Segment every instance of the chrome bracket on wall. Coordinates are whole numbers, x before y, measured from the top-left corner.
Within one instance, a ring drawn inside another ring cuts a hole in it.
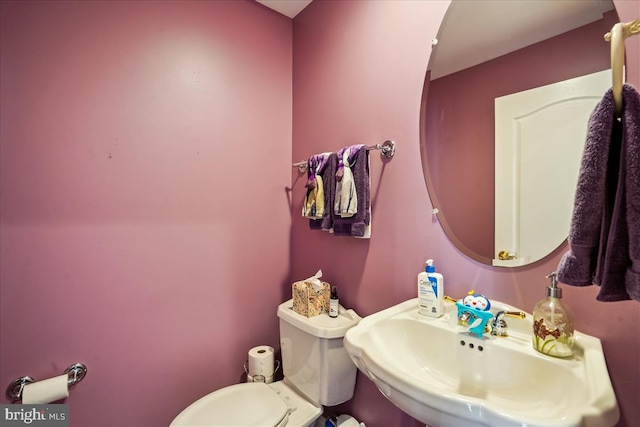
[[[380,144],[376,144],[373,148],[381,150],[381,156],[385,158],[391,158],[395,155],[396,146],[395,142],[392,140],[387,140]],[[372,149],[372,147],[367,147],[367,149]]]

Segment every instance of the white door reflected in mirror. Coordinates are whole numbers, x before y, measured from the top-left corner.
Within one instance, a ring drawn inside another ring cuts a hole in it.
[[[543,258],[561,245],[568,236],[577,182],[590,114],[611,85],[611,70],[607,70],[501,97],[495,99],[495,242],[493,266],[512,266],[525,265]],[[509,253],[508,260],[498,255],[502,252]]]

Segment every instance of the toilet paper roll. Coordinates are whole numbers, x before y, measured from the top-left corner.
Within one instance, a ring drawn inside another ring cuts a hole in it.
[[[269,346],[261,345],[263,346],[258,346],[251,349],[248,354],[248,375],[252,376],[261,375],[268,378],[274,374],[274,349]]]
[[[59,376],[25,385],[25,386],[22,392],[22,404],[44,404],[49,403],[68,397],[69,394],[67,382],[69,378],[67,374],[64,374]]]

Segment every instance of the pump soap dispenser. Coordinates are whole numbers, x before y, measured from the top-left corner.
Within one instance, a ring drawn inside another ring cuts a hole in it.
[[[562,301],[562,289],[557,286],[556,272],[552,272],[545,278],[549,278],[551,283],[546,290],[546,298],[535,305],[533,312],[533,345],[534,349],[546,355],[563,358],[571,357],[573,354],[574,330],[573,325],[573,316],[571,310]]]

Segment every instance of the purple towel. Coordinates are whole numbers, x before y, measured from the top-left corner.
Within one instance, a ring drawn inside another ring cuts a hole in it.
[[[575,286],[599,285],[601,289],[596,299],[601,301],[640,300],[640,94],[630,85],[626,83],[623,87],[623,110],[620,121],[614,118],[615,106],[612,91],[608,91],[591,114],[577,189],[569,238],[570,250],[562,256],[558,268],[558,281]]]
[[[322,219],[310,219],[309,224],[310,228],[315,230],[319,229],[325,231],[329,231],[332,227],[333,206],[335,198],[335,175],[338,162],[336,153],[330,153],[326,158],[323,165],[320,166],[318,173],[321,177],[323,182],[325,201],[325,211]]]
[[[358,151],[354,150],[354,154],[349,157],[352,172],[356,190],[358,208],[357,212],[354,216],[345,218],[338,216],[332,211],[333,232],[337,236],[344,236],[365,237],[366,228],[370,223],[371,219],[370,208],[370,190],[369,167],[369,155],[368,151],[364,145],[358,145]],[[340,158],[340,152],[337,157]]]

